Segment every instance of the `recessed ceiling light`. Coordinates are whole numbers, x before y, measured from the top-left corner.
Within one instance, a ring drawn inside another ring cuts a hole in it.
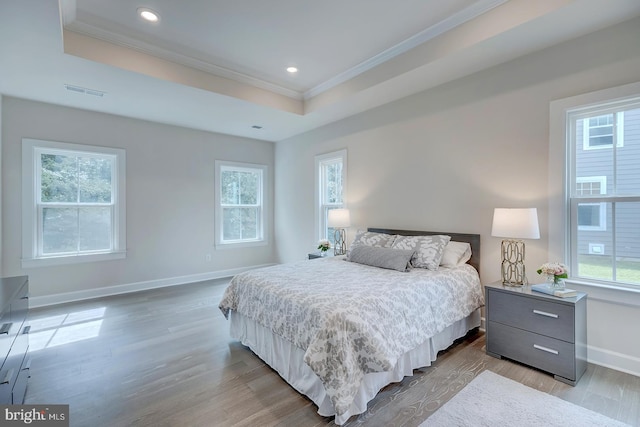
[[[155,23],[159,22],[160,18],[159,14],[156,12],[148,8],[142,7],[141,7],[137,9],[137,11],[138,15],[143,19],[148,22]]]
[[[297,73],[298,71],[299,70],[295,67],[291,66],[287,68],[286,71],[293,74],[293,73]]]

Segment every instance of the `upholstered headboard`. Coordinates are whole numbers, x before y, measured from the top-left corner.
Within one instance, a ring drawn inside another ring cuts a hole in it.
[[[451,240],[461,242],[465,242],[470,244],[472,252],[471,258],[467,263],[471,265],[479,272],[480,264],[480,234],[475,234],[444,232],[421,231],[409,230],[403,230],[380,228],[368,228],[367,231],[382,233],[404,235],[446,235],[451,236]]]

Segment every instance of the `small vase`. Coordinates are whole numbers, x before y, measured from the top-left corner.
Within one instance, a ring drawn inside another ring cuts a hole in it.
[[[563,278],[558,277],[554,275],[547,275],[547,281],[548,285],[550,288],[560,290],[565,289],[565,282]]]

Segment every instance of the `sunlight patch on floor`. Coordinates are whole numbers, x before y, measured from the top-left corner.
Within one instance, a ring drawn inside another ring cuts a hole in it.
[[[97,337],[99,335],[103,320],[106,307],[102,307],[94,309],[81,311],[52,316],[36,320],[30,321],[29,344],[30,351],[35,351],[60,346],[67,344]]]

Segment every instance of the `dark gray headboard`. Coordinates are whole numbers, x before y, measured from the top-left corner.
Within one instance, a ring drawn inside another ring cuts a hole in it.
[[[479,273],[480,265],[480,234],[474,234],[459,233],[445,232],[420,231],[410,230],[401,230],[381,228],[368,228],[367,231],[382,233],[404,235],[450,235],[452,241],[465,242],[470,244],[472,252],[472,256],[468,263],[474,267]]]

